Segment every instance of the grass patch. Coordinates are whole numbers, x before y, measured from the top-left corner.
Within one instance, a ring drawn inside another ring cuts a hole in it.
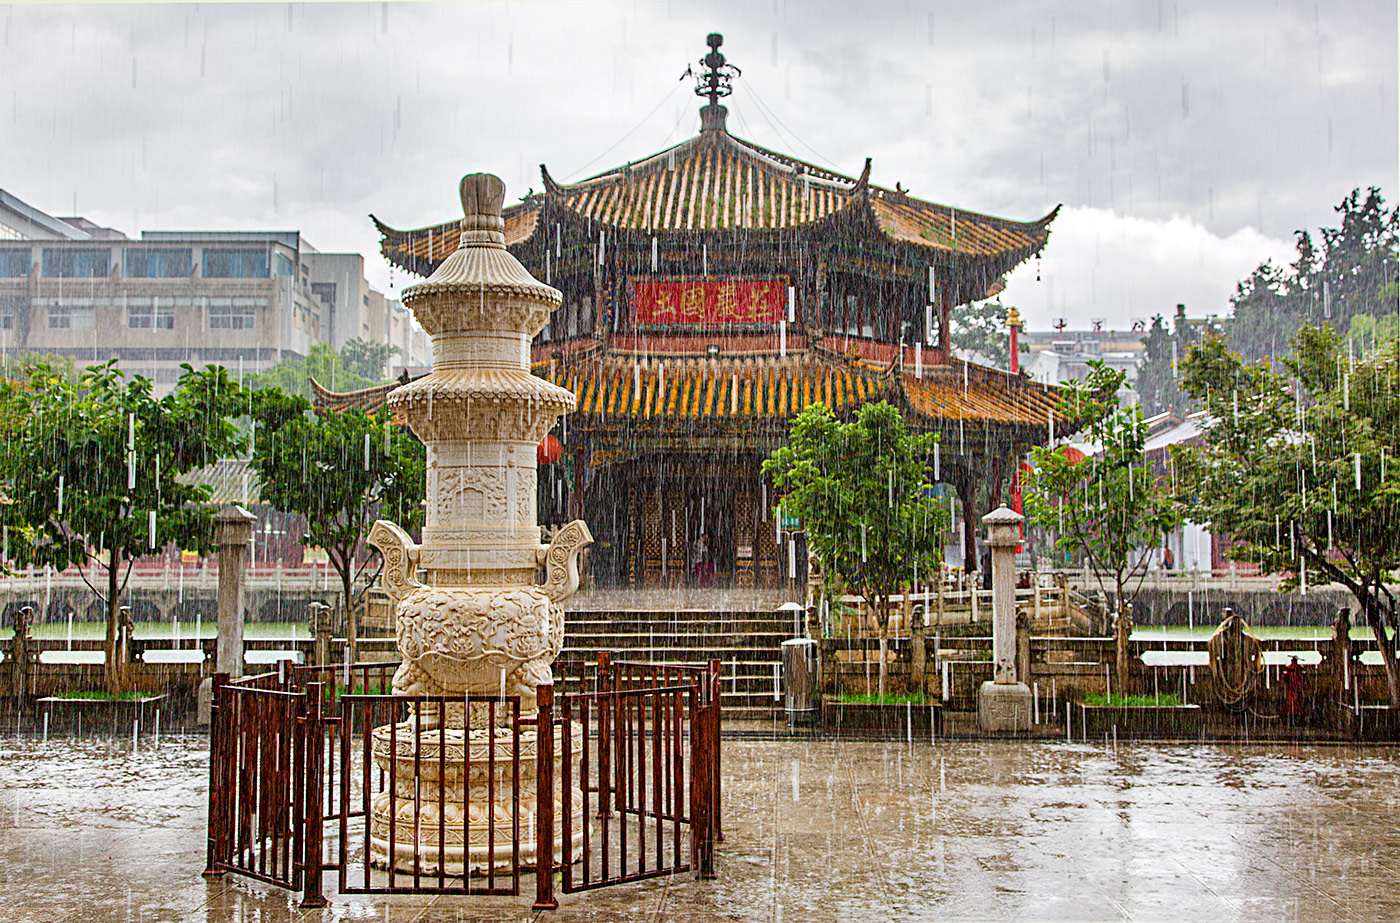
[[[1085,696],[1083,704],[1096,707],[1157,707],[1182,706],[1181,696],[1171,693],[1161,693],[1154,695],[1129,695],[1113,694],[1111,697],[1096,693]]]
[[[137,701],[141,699],[150,697],[154,694],[142,691],[132,690],[114,693],[98,690],[75,690],[57,694],[53,698],[75,700],[112,701]]]
[[[926,700],[924,693],[920,692],[913,693],[891,694],[880,695],[876,694],[842,694],[838,700],[843,704],[899,705],[906,704],[925,704]]]

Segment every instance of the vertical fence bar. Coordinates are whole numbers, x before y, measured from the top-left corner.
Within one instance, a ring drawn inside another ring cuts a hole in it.
[[[232,709],[220,704],[222,687],[228,683],[230,676],[226,673],[214,673],[211,684],[210,753],[206,868],[202,874],[207,878],[215,878],[224,875],[221,866],[229,862],[231,849],[229,798],[232,793],[232,786],[228,784],[228,770],[234,763],[230,745],[235,716]]]
[[[588,698],[580,698],[582,708],[581,723],[583,729],[582,748],[580,763],[580,784],[583,798],[579,820],[583,834],[582,853],[582,882],[586,886],[590,880],[591,854],[591,834],[590,791],[595,790],[591,783],[590,739],[592,738],[592,723],[594,710],[589,706],[597,704]],[[570,873],[566,871],[566,885],[570,880]]]
[[[303,825],[303,896],[300,907],[307,908],[324,907],[327,903],[323,890],[322,870],[323,832],[323,773],[326,763],[324,708],[324,685],[319,682],[308,684],[306,694],[307,715],[304,728],[306,776],[304,797],[306,812]]]
[[[437,702],[438,768],[437,772],[438,832],[438,889],[445,889],[445,843],[446,839],[445,818],[447,786],[446,776],[447,728],[447,699],[440,697]],[[466,862],[470,846],[463,837],[463,861]],[[464,787],[464,811],[469,809],[469,798]]]
[[[561,836],[563,891],[568,894],[572,889],[572,866],[573,860],[572,837],[574,818],[571,793],[573,784],[572,753],[572,696],[566,693],[561,700],[561,768],[562,819]],[[582,787],[587,788],[585,779]]]
[[[517,695],[511,700],[512,782],[512,893],[519,895],[520,861],[520,811],[521,807],[520,790],[520,700]]]
[[[711,818],[716,842],[723,842],[721,815],[722,787],[721,770],[721,750],[719,738],[722,703],[721,691],[722,673],[722,661],[716,658],[709,661],[708,677],[711,684],[711,693],[714,710],[713,769],[713,801]]]
[[[495,890],[496,851],[495,847],[496,827],[495,823],[496,785],[496,760],[495,731],[497,720],[497,699],[493,698],[488,701],[488,727],[486,737],[488,744],[487,756],[488,760],[488,797],[487,824],[488,828],[487,871],[487,890]]]
[[[558,905],[553,889],[554,803],[554,752],[553,685],[543,684],[537,688],[537,740],[536,867],[537,896],[533,906],[534,910],[556,909]]]

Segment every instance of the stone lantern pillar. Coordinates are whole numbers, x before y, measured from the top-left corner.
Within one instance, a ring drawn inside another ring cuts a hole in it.
[[[244,651],[243,634],[246,609],[246,569],[255,516],[239,505],[230,505],[213,516],[219,564],[219,577],[217,610],[216,671],[237,679],[244,674]]]
[[[983,517],[982,521],[987,529],[986,544],[990,550],[992,587],[994,680],[982,684],[979,690],[978,705],[979,726],[985,731],[1025,731],[1030,729],[1032,692],[1016,671],[1015,550],[1020,541],[1020,527],[1025,517],[1003,506]]]
[[[376,795],[371,810],[371,854],[377,864],[405,869],[446,857],[449,874],[510,865],[513,854],[509,836],[498,838],[493,851],[486,842],[486,818],[495,816],[500,831],[519,821],[521,863],[530,864],[536,856],[534,798],[522,798],[515,819],[510,784],[491,781],[479,771],[491,749],[498,766],[511,766],[514,731],[509,708],[497,709],[497,726],[488,727],[486,699],[519,695],[522,712],[535,712],[538,686],[552,683],[551,664],[563,648],[563,601],[579,586],[578,553],[593,540],[583,521],[570,522],[544,547],[536,518],[537,447],[562,414],[577,405],[572,392],[530,374],[530,343],[562,301],[560,292],[536,280],[504,246],[503,181],[489,174],[472,174],[461,180],[462,223],[459,246],[426,281],[405,288],[401,298],[433,339],[433,371],[389,393],[386,405],[426,444],[426,512],[421,546],[392,522],[376,521],[367,540],[384,554],[383,587],[393,601],[397,643],[403,660],[393,680],[394,694],[461,697],[440,713],[427,706],[396,728],[380,727],[373,732],[375,759],[384,769],[396,762],[400,793]],[[403,742],[418,739],[433,755],[444,751],[447,775],[437,779],[437,758],[425,762]],[[582,815],[582,793],[576,784],[572,792],[556,792],[556,832],[564,798],[573,798],[575,818]],[[535,791],[534,760],[520,761],[520,791]],[[521,730],[521,753],[534,752],[535,729]],[[476,769],[467,780],[461,771],[468,749]],[[573,729],[575,760],[582,749],[581,728]],[[421,791],[414,788],[415,772],[427,773]],[[534,583],[540,566],[546,567],[546,584]]]

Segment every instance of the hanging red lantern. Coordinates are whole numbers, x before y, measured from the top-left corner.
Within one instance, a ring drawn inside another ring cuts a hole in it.
[[[537,460],[540,465],[551,465],[562,456],[562,446],[558,439],[552,434],[547,434],[537,447]]]

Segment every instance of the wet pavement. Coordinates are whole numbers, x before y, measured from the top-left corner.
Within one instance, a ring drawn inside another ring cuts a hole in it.
[[[725,742],[725,840],[717,849],[718,881],[700,882],[688,875],[560,897],[560,910],[534,915],[528,898],[337,897],[326,910],[300,912],[288,893],[234,878],[203,880],[206,740],[197,737],[144,741],[134,756],[130,740],[0,738],[0,919],[9,921],[270,923],[327,920],[401,921],[516,920],[601,921],[1014,920],[1387,921],[1400,919],[1400,837],[1394,826],[1400,802],[1400,749],[1327,746],[1122,745],[1117,749],[1059,742],[950,741],[916,744],[736,739]]]

